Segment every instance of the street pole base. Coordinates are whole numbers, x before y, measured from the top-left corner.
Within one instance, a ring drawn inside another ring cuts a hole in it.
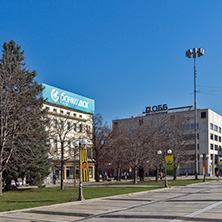
[[[82,196],[81,196],[80,197],[79,196],[77,200],[79,201],[82,201],[86,199]]]

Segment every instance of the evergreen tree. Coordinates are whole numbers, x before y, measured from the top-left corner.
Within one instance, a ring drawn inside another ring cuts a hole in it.
[[[24,51],[21,51],[21,47],[13,41],[8,42],[4,42],[3,49],[2,59],[0,59],[0,122],[0,195],[2,195],[2,175],[5,170],[7,170],[4,176],[9,178],[12,176],[26,175],[28,171],[41,173],[43,171],[37,168],[43,165],[42,160],[45,164],[41,169],[46,166],[46,170],[49,165],[47,160],[46,162],[46,155],[48,151],[46,144],[46,135],[44,127],[44,110],[42,110],[43,100],[41,96],[42,88],[35,80],[37,74],[36,71],[31,71],[27,69],[24,59]],[[36,164],[41,163],[40,166]],[[42,177],[38,176],[36,177],[40,178]]]

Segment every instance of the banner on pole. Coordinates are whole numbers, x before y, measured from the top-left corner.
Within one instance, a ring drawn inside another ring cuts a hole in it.
[[[221,176],[222,174],[222,161],[219,161],[219,172]]]
[[[166,167],[167,175],[169,175],[173,176],[174,168],[173,155],[169,155],[171,156],[165,156],[165,161]]]
[[[89,171],[88,162],[87,149],[82,149],[81,151],[80,149],[81,155],[81,162],[82,168],[81,166],[82,170],[82,180],[83,182],[88,181],[89,181]]]

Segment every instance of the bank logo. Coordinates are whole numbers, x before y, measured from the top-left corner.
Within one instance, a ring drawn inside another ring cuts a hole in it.
[[[54,102],[58,102],[59,98],[58,91],[57,92],[54,88],[51,92],[51,97]]]

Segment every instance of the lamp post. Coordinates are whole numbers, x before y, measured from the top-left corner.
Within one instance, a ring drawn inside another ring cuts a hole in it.
[[[74,141],[74,146],[77,148],[79,148],[79,195],[78,200],[80,201],[84,200],[83,194],[82,181],[82,170],[81,155],[81,149],[83,149],[88,143],[86,139],[82,139],[81,141]]]
[[[165,165],[164,163],[165,167],[165,187],[168,187],[167,174],[166,162],[165,159],[166,153],[164,153],[164,161]],[[172,154],[172,150],[170,148],[167,152],[167,154]],[[161,152],[163,151],[159,150],[158,149],[157,154],[161,155],[163,153]]]
[[[200,57],[204,55],[204,49],[200,48],[197,51],[197,48],[193,48],[193,50],[191,49],[187,50],[186,53],[186,57],[188,58],[192,58],[193,55],[194,61],[194,111],[195,129],[195,178],[197,181],[198,177],[198,156],[197,139],[197,108],[196,103],[197,105],[196,96],[196,64],[196,60],[197,54],[199,58]]]

